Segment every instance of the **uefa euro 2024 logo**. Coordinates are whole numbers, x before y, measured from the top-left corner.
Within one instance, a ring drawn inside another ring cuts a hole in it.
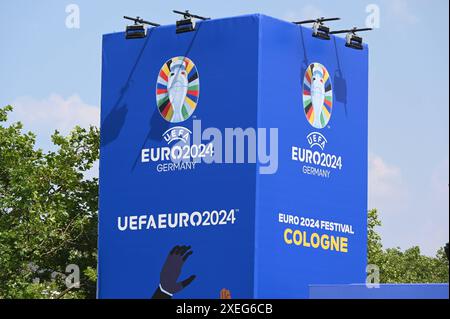
[[[187,57],[180,56],[169,59],[162,67],[157,78],[156,93],[157,107],[162,117],[167,121],[173,123],[179,123],[189,119],[196,109],[199,97],[199,77],[197,69],[194,63]]]
[[[311,63],[305,72],[303,84],[303,105],[305,114],[308,121],[312,126],[318,129],[324,128],[328,123],[331,117],[333,100],[332,95],[332,86],[329,74],[326,68],[321,63]]]
[[[327,126],[331,118],[333,102],[332,85],[329,72],[321,63],[312,63],[306,68],[303,83],[303,107],[305,115],[309,123],[316,129],[322,129]],[[323,152],[328,142],[326,137],[321,133],[316,131],[308,134],[307,139],[310,149],[294,146],[292,148],[292,160],[302,163],[302,170],[303,174],[325,178],[330,178],[332,172],[343,170],[343,161],[342,156]],[[316,147],[321,150],[312,150]]]

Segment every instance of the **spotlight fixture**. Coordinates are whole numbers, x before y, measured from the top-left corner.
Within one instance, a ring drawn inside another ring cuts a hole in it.
[[[196,24],[194,19],[204,20],[208,20],[211,18],[208,18],[192,14],[187,10],[185,12],[174,10],[173,11],[174,13],[179,14],[183,16],[183,20],[176,21],[176,33],[183,33],[188,32],[196,30],[195,29]]]
[[[149,25],[155,27],[161,26],[159,24],[147,21],[144,20],[139,17],[134,18],[126,16],[124,16],[124,19],[134,21],[134,25],[130,25],[126,27],[126,39],[133,39],[144,38],[146,35],[146,30],[145,25]]]
[[[313,23],[312,24],[313,36],[324,40],[329,40],[330,38],[329,34],[331,29],[323,24],[325,23],[323,22],[340,20],[340,18],[326,18],[322,17],[314,20],[306,20],[297,22],[293,22],[298,25],[307,24]]]
[[[354,28],[347,30],[341,30],[330,32],[330,34],[339,34],[346,33],[346,42],[345,46],[348,47],[359,50],[363,50],[363,41],[362,37],[356,35],[356,32],[369,31],[373,29],[371,28],[359,28],[354,27]]]

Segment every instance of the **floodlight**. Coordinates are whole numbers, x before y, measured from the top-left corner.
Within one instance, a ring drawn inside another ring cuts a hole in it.
[[[325,23],[323,22],[340,20],[340,18],[327,18],[321,17],[321,18],[310,20],[306,20],[297,22],[293,22],[299,25],[312,23],[313,37],[319,38],[325,40],[329,40],[330,38],[329,34],[331,29],[323,24]]]
[[[134,25],[130,25],[126,27],[126,39],[135,39],[142,38],[146,37],[146,29],[145,25],[149,25],[155,27],[160,26],[159,24],[147,21],[144,20],[139,17],[134,18],[126,16],[124,16],[124,19],[134,21]]]
[[[362,37],[356,35],[356,32],[369,31],[373,29],[371,28],[359,28],[354,27],[354,28],[347,30],[342,30],[330,32],[330,34],[337,34],[346,33],[346,42],[345,46],[348,47],[359,50],[363,50],[363,41]]]
[[[193,31],[195,30],[195,20],[191,18],[187,18],[189,19],[185,19],[176,21],[176,33],[183,33]]]
[[[183,16],[183,20],[176,21],[176,33],[183,33],[188,32],[196,30],[195,29],[196,24],[194,19],[204,20],[208,20],[211,18],[208,18],[192,14],[187,10],[185,12],[174,10],[173,11],[174,13],[179,14]]]

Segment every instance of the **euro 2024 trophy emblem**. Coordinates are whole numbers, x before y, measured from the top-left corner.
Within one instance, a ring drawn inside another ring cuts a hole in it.
[[[324,128],[328,123],[331,117],[332,111],[333,97],[331,80],[327,70],[321,63],[311,63],[305,72],[303,84],[303,105],[305,114],[308,121],[312,126],[318,129]]]
[[[158,76],[156,90],[156,97],[158,109],[162,117],[167,121],[173,123],[179,123],[189,119],[196,109],[199,97],[199,77],[197,69],[194,63],[188,57],[178,56],[167,61],[162,67]]]

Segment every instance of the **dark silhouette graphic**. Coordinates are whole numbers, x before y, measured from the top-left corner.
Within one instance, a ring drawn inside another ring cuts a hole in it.
[[[196,277],[195,275],[191,275],[191,276],[181,281],[178,281],[178,278],[181,272],[183,266],[188,257],[193,253],[190,246],[175,246],[170,252],[164,264],[160,274],[160,284],[153,295],[151,299],[171,299],[173,295],[177,293],[182,290],[190,284]]]

